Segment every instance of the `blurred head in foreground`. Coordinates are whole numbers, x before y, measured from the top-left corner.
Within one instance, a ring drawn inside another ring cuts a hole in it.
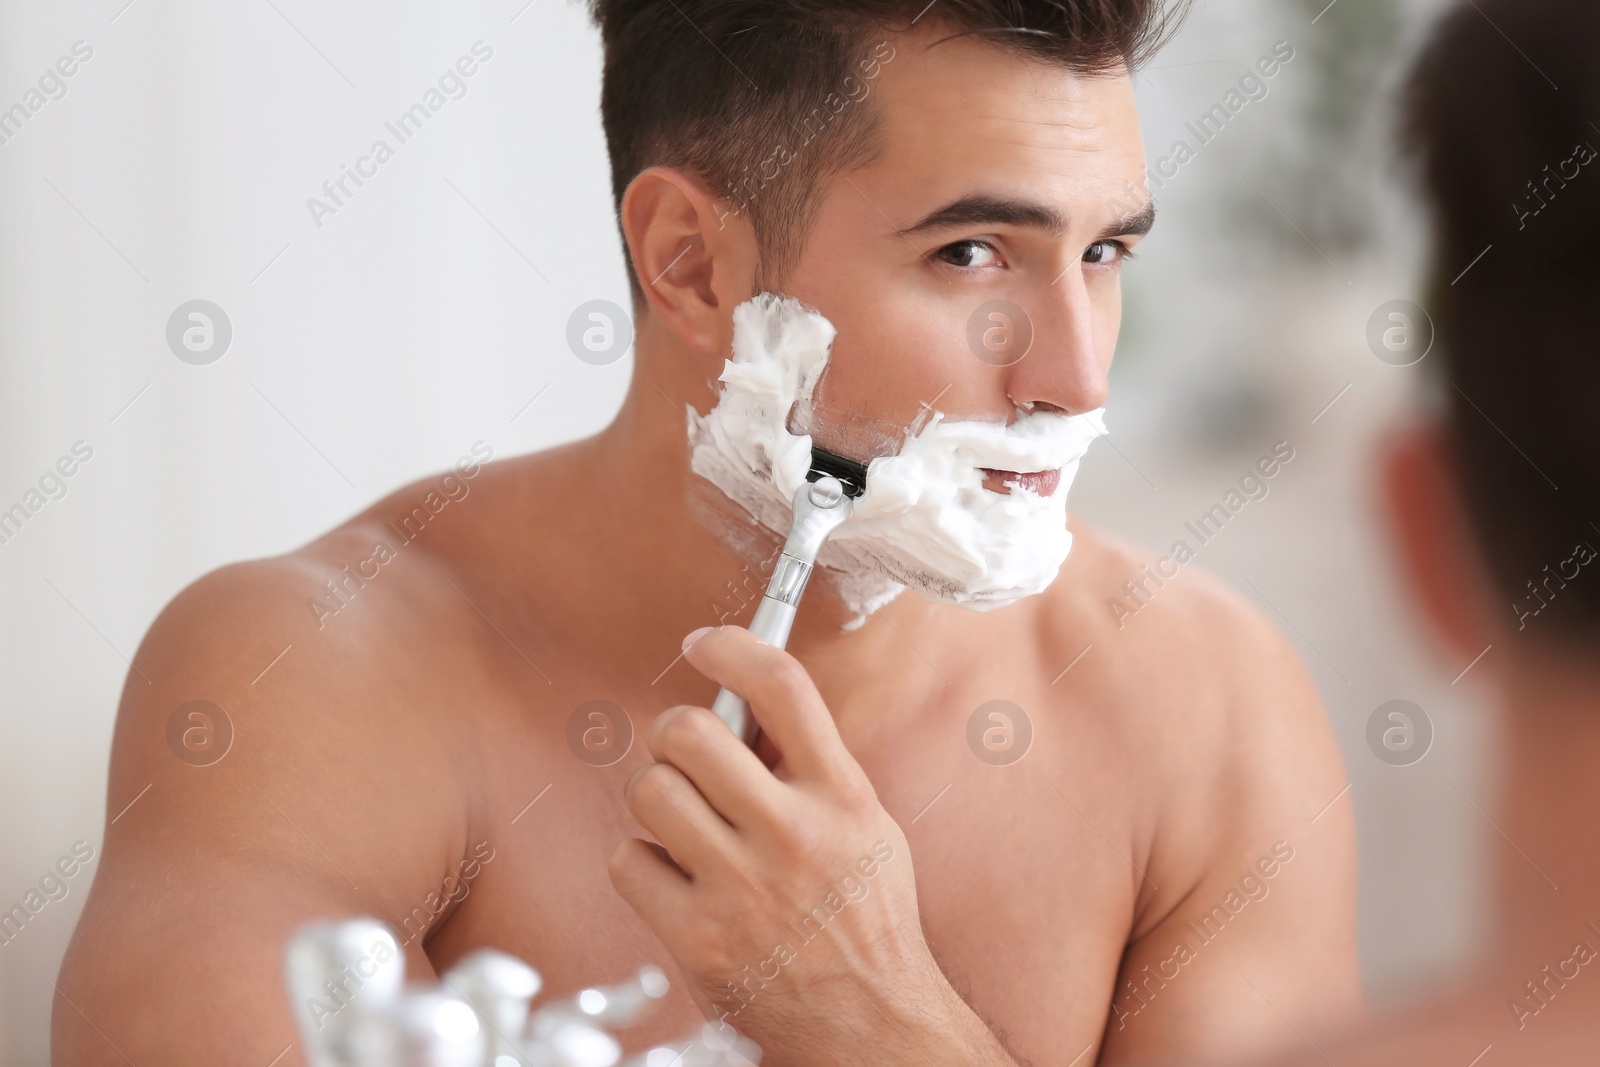
[[[1485,839],[1497,853],[1497,906],[1486,956],[1428,1011],[1399,1016],[1338,1052],[1338,1063],[1376,1067],[1413,1063],[1588,1064],[1600,1042],[1600,982],[1574,980],[1600,953],[1600,747],[1600,362],[1595,353],[1600,301],[1600,7],[1591,0],[1464,0],[1441,19],[1414,65],[1402,99],[1402,139],[1434,228],[1426,303],[1437,334],[1426,368],[1441,402],[1438,417],[1396,436],[1385,457],[1384,484],[1397,543],[1418,604],[1447,647],[1451,671],[1492,686],[1505,723],[1494,753],[1501,765],[1499,798],[1477,809]]]
[[[1338,1033],[1296,1063],[1388,1067],[1451,1063],[1506,1067],[1592,1064],[1600,1041],[1600,978],[1579,979],[1600,952],[1600,656],[1600,258],[1600,5],[1591,0],[1457,0],[1432,31],[1405,84],[1399,132],[1433,228],[1425,305],[1436,334],[1424,365],[1438,400],[1437,415],[1395,435],[1386,453],[1382,480],[1397,546],[1416,599],[1460,683],[1491,686],[1505,726],[1496,743],[1498,799],[1462,810],[1497,856],[1496,909],[1475,967],[1458,967],[1426,1009],[1401,1013],[1360,1034]]]
[[[1406,560],[1430,619],[1455,650],[1470,658],[1493,644],[1508,681],[1552,669],[1586,673],[1600,665],[1600,278],[1600,7],[1590,0],[1475,0],[1446,15],[1414,66],[1403,103],[1403,142],[1414,163],[1435,230],[1427,304],[1438,334],[1432,366],[1446,409],[1440,432],[1414,434],[1394,449],[1388,467],[1388,494]]]

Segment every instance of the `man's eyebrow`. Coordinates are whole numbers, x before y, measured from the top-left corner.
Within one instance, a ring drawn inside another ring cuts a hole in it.
[[[990,195],[976,194],[962,197],[933,211],[908,228],[900,231],[902,237],[940,229],[983,224],[1006,224],[1041,230],[1053,237],[1060,237],[1066,231],[1066,219],[1058,210],[1040,203]]]
[[[1149,233],[1153,227],[1156,217],[1156,206],[1152,199],[1141,208],[1116,220],[1102,231],[1097,239],[1102,240],[1126,236],[1143,236]]]
[[[1054,238],[1065,235],[1068,220],[1059,210],[1041,203],[991,195],[976,194],[962,197],[933,211],[911,226],[898,232],[901,237],[942,229],[987,224],[1004,224],[1039,230]],[[1099,241],[1119,236],[1141,236],[1149,232],[1154,223],[1156,209],[1153,201],[1117,220],[1099,234]]]

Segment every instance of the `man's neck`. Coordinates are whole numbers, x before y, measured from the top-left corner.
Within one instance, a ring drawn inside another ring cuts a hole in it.
[[[1600,953],[1600,768],[1600,673],[1574,656],[1560,657],[1541,654],[1519,658],[1505,677],[1504,749],[1508,756],[1500,812],[1500,908],[1505,950],[1503,963],[1516,974],[1560,961],[1546,956],[1557,949],[1564,959],[1581,940]],[[1600,996],[1600,979],[1595,979],[1595,992]]]

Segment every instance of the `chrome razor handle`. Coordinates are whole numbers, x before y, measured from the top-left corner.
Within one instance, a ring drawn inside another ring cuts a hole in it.
[[[752,633],[780,649],[785,646],[802,596],[822,544],[850,515],[853,504],[839,480],[831,476],[824,476],[816,481],[804,484],[796,492],[791,530],[777,561],[765,593],[748,628]],[[722,688],[710,708],[745,744],[753,746],[759,728],[744,699],[732,690]]]

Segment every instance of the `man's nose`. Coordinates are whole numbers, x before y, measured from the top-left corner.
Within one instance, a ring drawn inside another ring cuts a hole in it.
[[[1024,356],[1005,368],[1007,391],[1013,403],[1024,411],[1054,410],[1073,415],[1103,407],[1108,393],[1108,370],[1116,333],[1098,322],[1082,271],[1074,266],[1020,307],[1024,320],[1016,324],[1019,338],[1023,331],[1031,329],[1031,341]]]

